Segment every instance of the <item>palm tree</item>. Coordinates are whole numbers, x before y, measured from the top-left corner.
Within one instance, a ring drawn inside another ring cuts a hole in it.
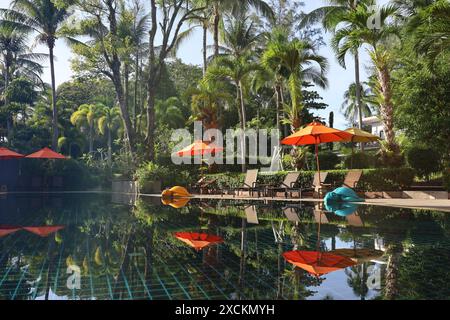
[[[71,123],[76,126],[80,128],[88,130],[89,148],[89,153],[93,153],[93,142],[94,136],[95,124],[100,115],[100,112],[105,109],[105,106],[101,104],[84,104],[79,106],[78,110],[73,113],[70,118]]]
[[[60,28],[70,14],[68,10],[69,6],[73,4],[73,0],[64,1],[64,7],[55,5],[54,1],[48,0],[12,0],[12,9],[4,10],[6,19],[23,29],[37,33],[36,41],[46,45],[49,51],[49,58],[51,75],[52,95],[52,125],[53,129],[52,142],[52,148],[57,149],[58,131],[58,119],[55,75],[54,64],[54,49],[56,40],[58,39]]]
[[[344,17],[348,14],[355,11],[360,4],[373,4],[374,0],[328,0],[329,4],[328,6],[321,7],[314,10],[305,16],[301,23],[301,26],[305,26],[309,24],[321,21],[324,28],[331,31],[338,33],[342,30],[346,30],[355,27],[350,23],[342,26],[341,22],[345,21]],[[337,57],[340,63],[345,69],[345,56],[347,52],[351,52],[354,56],[355,68],[355,79],[356,87],[360,87],[359,55],[358,50],[361,46],[361,41],[355,40],[347,43],[346,48],[341,57]],[[359,122],[359,128],[362,129],[362,103],[360,95],[361,90],[356,90],[356,105],[358,106]],[[338,30],[338,26],[341,26]]]
[[[380,102],[380,112],[384,125],[387,149],[395,154],[398,154],[399,148],[395,140],[392,97],[391,78],[391,72],[393,65],[393,58],[388,49],[389,45],[388,41],[392,40],[397,31],[396,27],[385,23],[388,19],[393,17],[398,13],[398,9],[394,6],[390,5],[384,6],[380,8],[378,13],[380,24],[380,28],[369,28],[366,23],[373,17],[373,11],[370,6],[364,4],[360,4],[355,11],[349,13],[342,17],[342,22],[352,27],[340,29],[333,38],[332,45],[337,54],[339,60],[343,60],[349,48],[353,48],[355,43],[368,45],[370,56],[376,71],[379,92],[374,92],[382,98]],[[377,88],[372,88],[376,91]]]
[[[217,57],[209,67],[203,81],[205,81],[205,85],[208,85],[208,82],[221,81],[228,81],[235,87],[236,93],[236,106],[238,110],[241,130],[241,149],[242,171],[245,172],[246,168],[245,160],[246,150],[246,143],[244,138],[244,134],[246,127],[245,93],[245,89],[244,88],[252,72],[260,69],[259,65],[253,61],[253,54],[247,53],[238,57],[228,56]]]
[[[46,58],[48,55],[29,52],[26,41],[27,39],[27,32],[7,23],[3,24],[4,21],[0,21],[0,51],[1,61],[3,65],[4,77],[4,92],[8,89],[9,84],[13,81],[14,75],[19,76],[23,75],[37,83],[38,82],[42,83],[40,76],[43,71],[43,67],[39,62]],[[12,126],[11,120],[8,116],[7,121],[7,128],[8,136],[11,136]],[[6,96],[5,97],[4,105],[8,107],[8,100]]]
[[[417,10],[418,11],[409,21],[407,25],[406,31],[413,34],[414,43],[414,47],[417,53],[424,56],[429,59],[431,68],[432,67],[437,57],[445,53],[450,53],[450,3],[446,0],[439,0],[428,6]],[[427,3],[432,1],[428,0]]]
[[[210,84],[201,83],[196,89],[192,91],[191,100],[192,115],[189,120],[192,121],[201,121],[205,129],[216,129],[220,128],[222,119],[221,117],[223,106],[231,100],[231,96],[225,91],[218,86],[212,83]]]
[[[347,120],[354,126],[358,121],[357,121],[359,113],[356,97],[356,83],[351,83],[348,88],[344,93],[344,101],[341,106],[341,111],[344,115]],[[371,93],[370,89],[365,87],[363,82],[360,87],[361,107],[361,113],[366,117],[372,115],[372,109],[375,105],[374,97]]]
[[[161,125],[166,125],[170,128],[175,129],[183,127],[186,121],[186,118],[182,110],[182,103],[178,97],[171,97],[165,100],[157,100],[155,107],[156,118]]]
[[[222,18],[224,13],[228,12],[237,15],[248,12],[250,8],[253,8],[259,13],[265,17],[269,18],[273,18],[273,12],[271,8],[265,1],[261,0],[212,0],[207,2],[210,7],[213,14],[213,29],[214,51],[214,57],[217,57],[219,54],[219,29],[222,22]]]
[[[278,41],[270,42],[262,56],[262,64],[282,75],[287,79],[291,100],[291,107],[286,109],[288,116],[288,121],[293,132],[297,130],[302,124],[301,113],[303,106],[301,86],[304,81],[310,81],[324,88],[328,85],[328,83],[325,75],[328,69],[328,62],[326,58],[316,53],[313,45],[305,40],[295,39],[291,41],[282,42]]]
[[[112,132],[121,126],[121,122],[120,109],[117,107],[110,108],[108,107],[103,107],[99,113],[100,116],[97,121],[99,133],[103,135],[107,134],[108,156],[108,164],[111,168],[112,160]]]

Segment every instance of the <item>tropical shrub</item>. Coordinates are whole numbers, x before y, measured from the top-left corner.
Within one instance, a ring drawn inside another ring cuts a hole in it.
[[[418,175],[421,177],[429,178],[430,174],[437,172],[440,168],[440,156],[438,152],[434,149],[427,146],[417,146],[417,145],[409,148],[406,152],[406,157],[408,165],[415,169]]]
[[[410,168],[378,168],[376,169],[369,169],[363,170],[363,175],[360,181],[363,191],[397,191],[406,189],[412,185],[416,171]],[[215,185],[219,189],[230,187],[237,187],[242,186],[245,176],[243,173],[230,173],[225,173],[207,175],[216,179]],[[276,173],[260,173],[258,176],[258,182],[262,184],[280,185],[288,171],[281,171]],[[334,182],[338,185],[343,182],[348,170],[327,170],[328,173],[326,182]],[[298,181],[300,186],[305,187],[311,185],[314,177],[315,171],[301,171]]]
[[[355,152],[352,154],[350,154],[344,158],[344,168],[349,169],[362,169],[371,168],[375,167],[376,163],[376,159],[373,154],[366,152]]]
[[[319,153],[319,159],[320,163],[319,163],[321,171],[322,170],[331,170],[335,169],[337,164],[339,164],[340,160],[338,156],[334,153],[330,151],[322,151],[320,152]]]
[[[188,171],[182,170],[177,170],[171,167],[162,166],[153,162],[146,162],[141,166],[137,169],[134,178],[138,181],[139,190],[144,193],[149,192],[151,188],[150,184],[154,182],[161,182],[161,185],[163,188],[170,187],[177,185],[185,186],[190,183],[190,176]]]

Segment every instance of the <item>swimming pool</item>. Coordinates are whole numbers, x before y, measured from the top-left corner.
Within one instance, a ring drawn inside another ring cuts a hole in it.
[[[0,197],[0,299],[353,299],[450,299],[450,215],[442,212],[366,206],[360,206],[355,214],[342,217],[322,210],[319,205],[234,201],[191,201],[185,206],[178,209],[161,205],[159,198],[141,198],[133,205],[125,204],[131,200],[126,195],[96,194],[8,194]],[[351,262],[316,274],[303,265],[296,267],[284,258],[283,253],[293,250],[334,254]],[[197,239],[195,234],[205,234],[216,237]]]

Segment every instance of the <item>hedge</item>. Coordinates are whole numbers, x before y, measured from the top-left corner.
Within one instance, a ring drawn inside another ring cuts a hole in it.
[[[378,169],[364,169],[360,182],[364,191],[397,191],[407,189],[412,185],[416,171],[410,168],[380,168]],[[226,187],[235,187],[242,186],[245,176],[243,173],[221,173],[207,175],[215,180],[216,187],[220,189]],[[279,185],[283,180],[288,171],[281,171],[276,173],[265,173],[263,172],[258,175],[258,182],[264,184]],[[329,170],[327,177],[326,182],[335,182],[340,185],[344,180],[345,176],[349,170]],[[315,171],[302,171],[298,180],[301,186],[306,186],[310,185],[314,177]]]

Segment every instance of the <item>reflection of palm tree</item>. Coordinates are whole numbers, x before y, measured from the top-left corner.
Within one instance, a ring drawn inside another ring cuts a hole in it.
[[[345,272],[348,277],[347,281],[348,285],[352,288],[355,295],[360,296],[361,300],[365,300],[367,296],[368,292],[367,281],[368,277],[367,272],[367,268],[366,263],[363,263],[359,266],[354,266],[349,269],[351,270],[345,270]]]
[[[388,246],[386,253],[387,253],[388,257],[388,263],[386,269],[386,277],[385,290],[384,295],[386,299],[393,300],[399,298],[399,269],[401,256],[403,251],[403,247],[401,243],[396,243]]]

